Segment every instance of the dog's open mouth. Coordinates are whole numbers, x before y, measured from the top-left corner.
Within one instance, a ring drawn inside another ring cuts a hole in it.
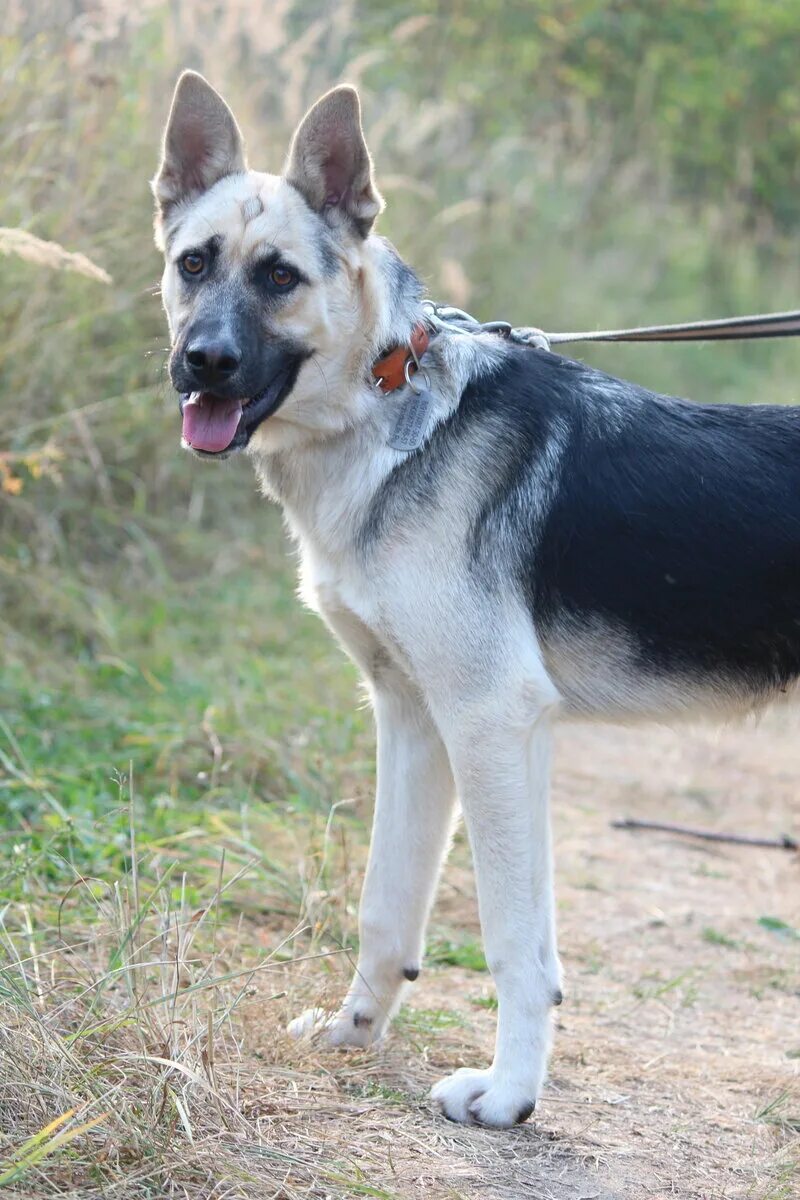
[[[242,401],[226,401],[209,393],[197,392],[184,395],[182,406],[182,437],[191,448],[209,453],[217,453],[228,448],[236,435],[243,413]]]
[[[290,366],[279,372],[261,392],[247,400],[225,398],[209,392],[184,393],[180,399],[183,441],[193,450],[205,454],[219,455],[245,447],[256,428],[277,409],[293,382],[295,370]]]

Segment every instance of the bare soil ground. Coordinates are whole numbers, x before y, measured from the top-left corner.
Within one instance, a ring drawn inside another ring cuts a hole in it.
[[[425,1097],[434,1079],[459,1065],[485,1065],[491,1057],[495,1016],[489,975],[455,966],[426,967],[412,992],[407,1009],[384,1044],[366,1053],[345,1053],[292,1044],[280,1034],[282,1022],[308,1004],[342,994],[347,964],[331,973],[330,959],[287,972],[285,1000],[247,1006],[243,1084],[248,1113],[267,1137],[309,1157],[342,1162],[346,1176],[363,1169],[364,1188],[337,1191],[334,1183],[309,1194],[574,1200],[676,1196],[693,1200],[785,1200],[800,1195],[800,939],[800,859],[788,852],[695,842],[665,834],[613,830],[611,818],[632,815],[759,834],[797,833],[800,822],[800,721],[796,713],[774,712],[757,725],[680,729],[565,726],[560,730],[553,801],[564,1003],[558,1013],[550,1079],[535,1118],[511,1133],[453,1126],[434,1112]],[[477,912],[466,847],[460,838],[447,868],[432,928],[455,939],[478,936]]]

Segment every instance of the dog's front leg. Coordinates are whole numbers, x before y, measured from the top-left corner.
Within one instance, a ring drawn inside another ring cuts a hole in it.
[[[378,740],[376,805],[367,872],[362,894],[359,920],[360,946],[356,971],[345,1001],[336,1015],[312,1009],[291,1023],[289,1030],[295,1037],[323,1029],[331,1044],[365,1046],[381,1037],[398,1006],[405,982],[415,980],[420,968],[426,922],[450,832],[454,802],[454,786],[447,753],[425,709],[411,688],[397,680],[397,686],[377,686],[374,698]]]
[[[449,1119],[506,1128],[526,1119],[534,1109],[545,1075],[550,1039],[550,1007],[560,1001],[559,967],[556,953],[548,801],[550,721],[543,713],[531,732],[523,734],[510,727],[511,722],[488,723],[483,717],[461,721],[448,743],[475,864],[479,904],[487,961],[496,985],[499,1004],[496,1050],[492,1066],[485,1070],[462,1069],[435,1085],[432,1095]]]

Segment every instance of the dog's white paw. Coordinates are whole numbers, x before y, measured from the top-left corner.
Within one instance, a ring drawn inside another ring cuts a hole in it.
[[[445,1117],[452,1121],[467,1124],[478,1124],[494,1128],[509,1128],[527,1119],[535,1109],[536,1090],[533,1086],[497,1078],[492,1068],[482,1070],[462,1068],[440,1081],[432,1088],[431,1097],[437,1103]]]
[[[333,1022],[335,1015],[319,1007],[306,1010],[299,1016],[291,1020],[287,1027],[287,1031],[291,1037],[297,1040],[309,1039],[325,1031]]]
[[[350,1046],[364,1048],[379,1040],[385,1030],[385,1022],[368,1002],[331,1013],[318,1007],[307,1010],[288,1024],[288,1034],[295,1039],[307,1039],[318,1037],[329,1046],[340,1047]]]

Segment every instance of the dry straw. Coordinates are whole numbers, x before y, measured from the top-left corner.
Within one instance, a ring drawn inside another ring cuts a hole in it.
[[[69,251],[56,242],[44,240],[22,229],[10,227],[0,227],[0,253],[7,255],[14,255],[26,261],[55,270],[64,270],[73,272],[107,285],[113,282],[112,277],[104,270],[80,252]]]

